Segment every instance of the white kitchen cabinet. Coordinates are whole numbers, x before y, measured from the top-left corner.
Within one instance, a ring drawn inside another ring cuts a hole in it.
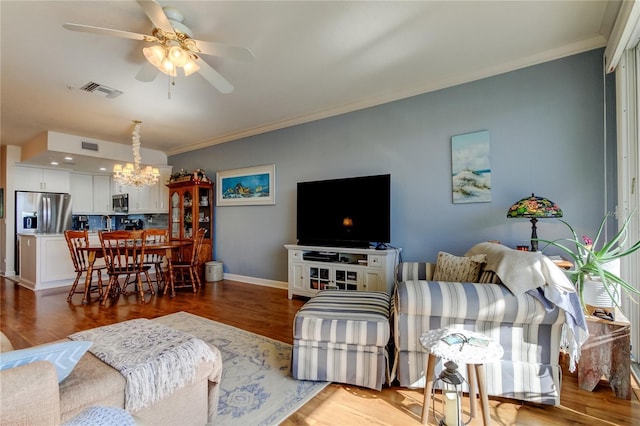
[[[153,210],[150,205],[151,201],[151,189],[157,189],[155,184],[153,187],[145,186],[138,188],[133,187],[128,190],[129,197],[129,213],[139,213],[150,212]]]
[[[168,213],[169,209],[169,189],[167,185],[170,179],[172,172],[172,167],[159,167],[160,175],[156,190],[151,193],[150,200],[151,205],[155,212],[160,213]]]
[[[72,209],[74,214],[85,214],[94,213],[107,214],[112,211],[111,200],[111,180],[109,175],[95,175],[80,173],[71,173],[70,186],[70,190],[72,197]]]
[[[48,192],[55,192],[68,193],[70,190],[70,172],[65,170],[44,169],[40,168],[15,165],[14,172],[15,186],[16,190]]]
[[[93,211],[93,206],[92,202],[93,192],[92,176],[88,174],[76,173],[71,173],[70,178],[70,191],[72,199],[72,211],[75,214],[90,213]]]
[[[112,195],[129,193],[129,191],[130,187],[122,185],[119,183],[114,179],[112,179],[112,183],[111,190]]]
[[[92,205],[94,213],[106,214],[112,212],[111,182],[111,177],[108,175],[94,175],[92,180],[93,194],[93,201]]]
[[[36,291],[60,287],[71,286],[76,275],[64,235],[60,234],[53,235],[37,234],[20,234],[20,241],[20,282],[27,287]]]
[[[394,283],[394,271],[400,249],[381,250],[352,248],[318,247],[293,245],[286,245],[288,252],[289,275],[288,282],[288,296],[290,300],[294,294],[310,297],[315,296],[318,291],[328,289],[358,291],[385,291],[391,295]]]

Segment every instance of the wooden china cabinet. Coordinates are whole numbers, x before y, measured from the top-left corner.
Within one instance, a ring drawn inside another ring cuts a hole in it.
[[[204,228],[206,231],[200,256],[201,274],[204,269],[204,263],[213,259],[212,243],[213,239],[213,184],[209,182],[189,180],[180,182],[172,182],[167,185],[169,189],[169,222],[170,239],[177,240],[194,239],[199,228]],[[190,259],[191,248],[187,248],[182,255],[183,260]]]

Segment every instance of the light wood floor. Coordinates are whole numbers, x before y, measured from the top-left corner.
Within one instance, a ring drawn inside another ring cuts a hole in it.
[[[75,295],[71,304],[66,303],[66,293],[37,294],[21,287],[7,279],[0,277],[0,328],[18,349],[62,338],[76,331],[140,317],[152,318],[179,311],[185,311],[292,344],[292,319],[306,299],[287,300],[287,291],[231,281],[207,283],[203,290],[196,294],[181,290],[174,299],[164,296],[147,296],[147,304],[139,304],[135,295],[123,297],[112,307],[101,307],[96,303],[86,306],[81,305],[81,295]],[[386,387],[380,392],[350,386],[332,384],[285,421],[283,425],[419,425],[422,405],[423,390]],[[561,395],[561,407],[552,407],[520,403],[512,400],[490,399],[492,424],[497,425],[625,425],[640,424],[640,404],[635,396],[631,401],[617,400],[605,382],[599,385],[593,393],[577,389],[577,378],[565,370]],[[476,418],[469,424],[480,425],[482,421]],[[429,424],[436,424],[432,416]]]

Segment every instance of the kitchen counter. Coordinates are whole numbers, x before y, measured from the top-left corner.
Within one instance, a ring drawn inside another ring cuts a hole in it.
[[[64,234],[49,234],[19,233],[20,244],[20,273],[18,277],[20,284],[35,291],[71,286],[76,276],[75,270],[69,252]]]
[[[58,237],[63,237],[64,239],[64,233],[55,233],[51,234],[35,233],[23,232],[16,235],[21,236],[26,236],[39,238]]]

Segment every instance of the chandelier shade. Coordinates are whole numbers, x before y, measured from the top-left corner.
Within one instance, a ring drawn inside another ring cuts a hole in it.
[[[134,121],[135,125],[132,134],[132,144],[134,163],[119,164],[115,164],[113,168],[113,179],[118,183],[126,186],[130,186],[138,188],[145,186],[153,186],[158,182],[160,174],[159,169],[151,166],[147,166],[143,168],[140,164],[142,159],[140,153],[140,121]]]

